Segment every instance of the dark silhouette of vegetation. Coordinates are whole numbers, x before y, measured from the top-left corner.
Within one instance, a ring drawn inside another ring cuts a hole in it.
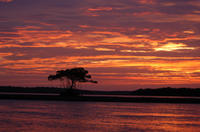
[[[60,96],[53,94],[45,94],[48,93],[54,93],[58,94],[66,89],[61,88],[45,87],[18,87],[4,86],[0,86],[0,99],[5,99],[34,100],[43,100],[70,101],[91,101],[112,102],[130,102],[151,103],[189,103],[200,104],[200,98],[198,97],[186,97],[188,98],[183,97],[179,98],[180,97],[171,97],[173,98],[165,97],[156,97],[156,96],[161,96],[164,94],[158,94],[159,92],[156,94],[149,91],[166,91],[164,90],[174,92],[177,94],[169,94],[171,92],[168,92],[168,94],[168,95],[165,94],[164,96],[169,96],[171,95],[182,96],[181,94],[177,95],[179,92],[176,93],[176,91],[182,91],[182,92],[186,91],[189,92],[184,95],[189,96],[200,95],[200,89],[179,88],[179,89],[168,88],[154,89],[142,89],[134,91],[138,94],[133,94],[133,91],[96,91],[80,90],[85,96],[74,96],[73,97],[71,93],[67,93],[70,95],[68,96]],[[144,96],[138,97],[132,96],[134,97],[128,96],[114,96],[117,95],[149,95],[145,97]],[[74,93],[78,92],[78,89],[73,89]],[[100,96],[102,95],[112,95],[110,96]],[[196,93],[192,95],[191,93]],[[146,94],[144,94],[145,92],[146,90]],[[151,97],[147,97],[150,95]],[[157,95],[153,96],[151,95]],[[149,94],[147,93],[150,92]],[[99,96],[94,96],[97,95]]]
[[[154,103],[193,103],[200,104],[200,88],[193,89],[189,88],[171,88],[147,89],[139,89],[135,91],[93,91],[87,90],[71,89],[67,89],[51,87],[20,87],[4,86],[0,86],[0,99],[13,99],[34,100],[59,100],[64,101],[62,100],[71,101],[93,101],[114,102],[133,102]],[[187,98],[183,97],[175,97],[178,96],[188,96]],[[134,95],[141,95],[141,97],[135,97]],[[85,96],[78,96],[76,95],[81,95],[79,94],[84,94]],[[174,97],[164,97],[166,96],[176,96]],[[116,95],[124,95],[122,96],[114,96]],[[62,96],[58,96],[59,94],[64,95]],[[164,96],[162,97],[155,97],[157,96]],[[106,95],[111,95],[109,96],[104,96]],[[125,95],[129,95],[129,96],[125,96]],[[133,96],[131,97],[132,94]]]
[[[57,71],[55,75],[49,75],[48,79],[49,81],[56,80],[60,80],[62,83],[64,88],[67,88],[66,92],[63,94],[68,95],[76,95],[78,94],[77,90],[71,90],[75,88],[76,88],[77,83],[80,82],[87,82],[96,83],[98,82],[91,79],[91,75],[88,74],[88,71],[83,68],[71,68],[73,69],[69,69]]]
[[[150,89],[139,89],[135,91],[132,92],[132,95],[136,95],[151,96],[200,96],[200,88],[193,89],[189,88],[176,88],[166,87],[166,88]]]
[[[140,89],[133,91],[95,91],[87,90],[73,89],[74,92],[79,93],[86,95],[130,95],[128,96],[132,95],[151,96],[193,96],[200,97],[200,88],[194,88],[196,89],[188,88],[173,88],[167,87],[167,88],[149,89]],[[57,88],[53,87],[22,87],[4,86],[0,86],[0,93],[6,92],[11,93],[42,93],[46,94],[46,93],[58,94],[62,93],[70,89]]]

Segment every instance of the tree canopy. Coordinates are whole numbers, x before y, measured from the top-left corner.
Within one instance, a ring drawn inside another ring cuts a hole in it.
[[[59,80],[63,83],[64,87],[69,88],[76,88],[77,81],[78,82],[87,82],[96,83],[98,82],[91,79],[91,75],[88,74],[88,71],[81,67],[79,68],[75,68],[63,70],[57,71],[55,75],[49,75],[48,80],[50,81],[55,80]]]

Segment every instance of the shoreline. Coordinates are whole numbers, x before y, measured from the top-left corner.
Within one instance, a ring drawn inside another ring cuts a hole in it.
[[[56,95],[46,95],[38,94],[40,95],[32,94],[11,94],[13,93],[7,94],[1,94],[0,92],[0,100],[36,100],[55,101],[79,101],[99,102],[123,102],[142,103],[181,103],[196,104],[200,104],[200,98],[166,98],[168,97],[159,98],[155,96],[156,97],[124,97],[106,96],[100,96],[102,95],[96,96],[91,96],[93,95],[86,96],[88,95],[80,96],[75,96],[67,97]]]

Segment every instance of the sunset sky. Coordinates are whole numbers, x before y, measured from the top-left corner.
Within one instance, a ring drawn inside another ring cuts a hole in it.
[[[139,88],[178,87],[189,87],[193,88],[200,87],[200,0],[0,0],[0,85],[25,86],[58,86],[57,82],[49,82],[47,78],[49,74],[54,74],[58,70],[76,67],[83,67],[88,70],[94,80],[98,80],[99,84],[82,84],[80,88],[99,90],[133,90]]]

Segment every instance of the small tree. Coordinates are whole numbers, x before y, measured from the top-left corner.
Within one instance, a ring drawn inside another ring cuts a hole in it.
[[[76,88],[76,84],[79,82],[87,82],[96,83],[98,82],[91,79],[91,75],[88,74],[88,71],[83,68],[73,68],[71,69],[61,70],[56,72],[56,75],[49,75],[48,79],[49,81],[56,80],[60,80],[63,84],[65,88],[69,88],[71,89]]]

